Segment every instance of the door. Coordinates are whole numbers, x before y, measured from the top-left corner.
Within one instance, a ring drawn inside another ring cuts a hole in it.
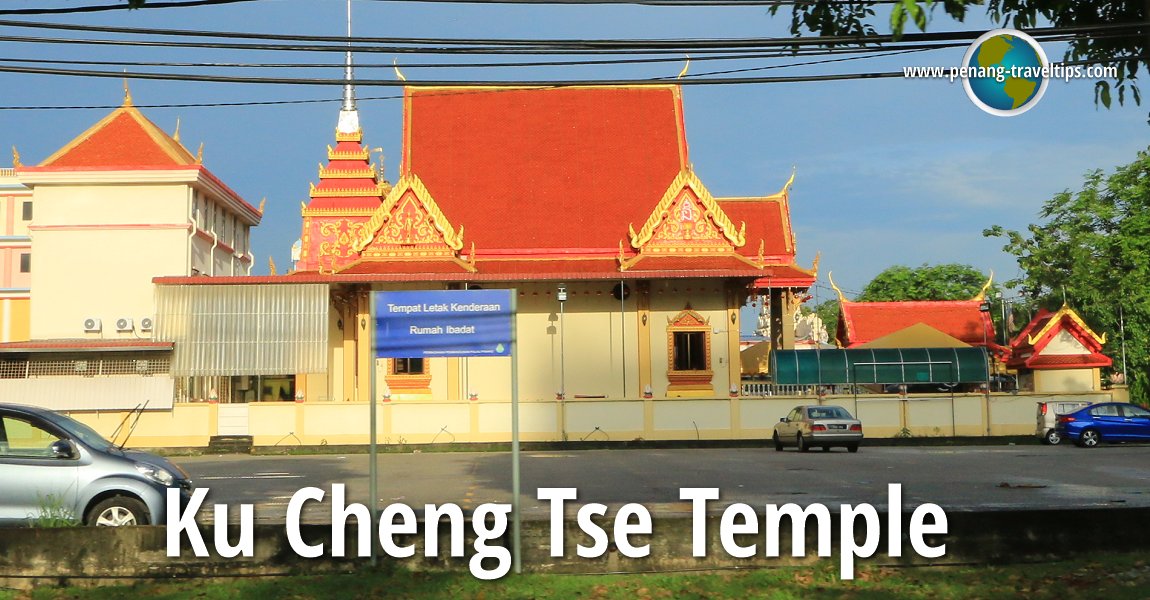
[[[1091,409],[1090,413],[1095,424],[1103,439],[1116,440],[1126,439],[1129,434],[1129,430],[1127,419],[1121,415],[1117,404],[1102,404]]]
[[[217,405],[218,409],[217,418],[217,435],[224,436],[237,436],[249,434],[249,422],[248,418],[249,412],[247,403],[235,403],[233,404],[221,404]]]
[[[62,438],[48,430],[47,425],[24,417],[0,414],[0,521],[26,523],[41,518],[69,516],[79,518],[75,513],[78,494],[77,486],[78,458],[56,458],[51,449],[51,445]]]
[[[1124,419],[1124,425],[1127,439],[1150,439],[1150,410],[1134,405],[1124,405],[1120,406]]]

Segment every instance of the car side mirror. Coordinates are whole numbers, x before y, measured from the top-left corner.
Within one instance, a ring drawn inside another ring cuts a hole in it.
[[[75,459],[78,455],[77,449],[74,443],[70,440],[61,439],[51,444],[50,448],[53,458],[62,459]]]
[[[781,418],[780,417],[780,422],[783,423],[789,422],[787,421],[789,420],[785,417]]]

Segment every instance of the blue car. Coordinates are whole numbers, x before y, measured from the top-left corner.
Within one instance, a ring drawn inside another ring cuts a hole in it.
[[[1150,441],[1150,410],[1136,405],[1125,403],[1101,403],[1084,407],[1076,411],[1058,416],[1056,427],[1060,434],[1081,447],[1093,447],[1104,441],[1110,443],[1130,441]]]

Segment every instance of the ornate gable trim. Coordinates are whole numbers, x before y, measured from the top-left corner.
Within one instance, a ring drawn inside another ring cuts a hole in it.
[[[1068,320],[1074,327],[1068,329],[1078,330],[1069,332],[1081,342],[1091,341],[1095,343],[1095,352],[1105,344],[1107,339],[1105,334],[1100,336],[1087,325],[1076,312],[1064,304],[1058,311],[1052,314],[1042,329],[1035,333],[1028,335],[1027,343],[1037,348],[1038,344],[1045,339],[1052,339],[1056,329],[1064,329],[1063,320]]]
[[[362,252],[382,234],[386,235],[385,227],[392,219],[397,207],[401,207],[413,197],[417,208],[426,216],[428,226],[433,228],[451,256],[456,256],[463,247],[463,226],[456,231],[441,210],[419,177],[413,173],[402,176],[369,220],[363,234],[353,246],[356,252]],[[420,243],[432,242],[427,239]]]
[[[707,189],[691,170],[683,169],[671,184],[642,228],[637,232],[629,225],[630,244],[633,248],[640,251],[652,240],[659,228],[667,222],[675,208],[681,208],[687,201],[684,197],[684,192],[690,190],[694,197],[693,208],[701,208],[702,214],[698,220],[699,223],[708,223],[715,228],[722,237],[726,239],[733,249],[745,245],[745,222],[737,229]]]

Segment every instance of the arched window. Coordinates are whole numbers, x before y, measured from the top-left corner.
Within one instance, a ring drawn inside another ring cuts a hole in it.
[[[703,392],[712,390],[711,349],[711,329],[709,320],[693,310],[688,303],[684,310],[668,320],[667,335],[668,365],[668,392]]]

